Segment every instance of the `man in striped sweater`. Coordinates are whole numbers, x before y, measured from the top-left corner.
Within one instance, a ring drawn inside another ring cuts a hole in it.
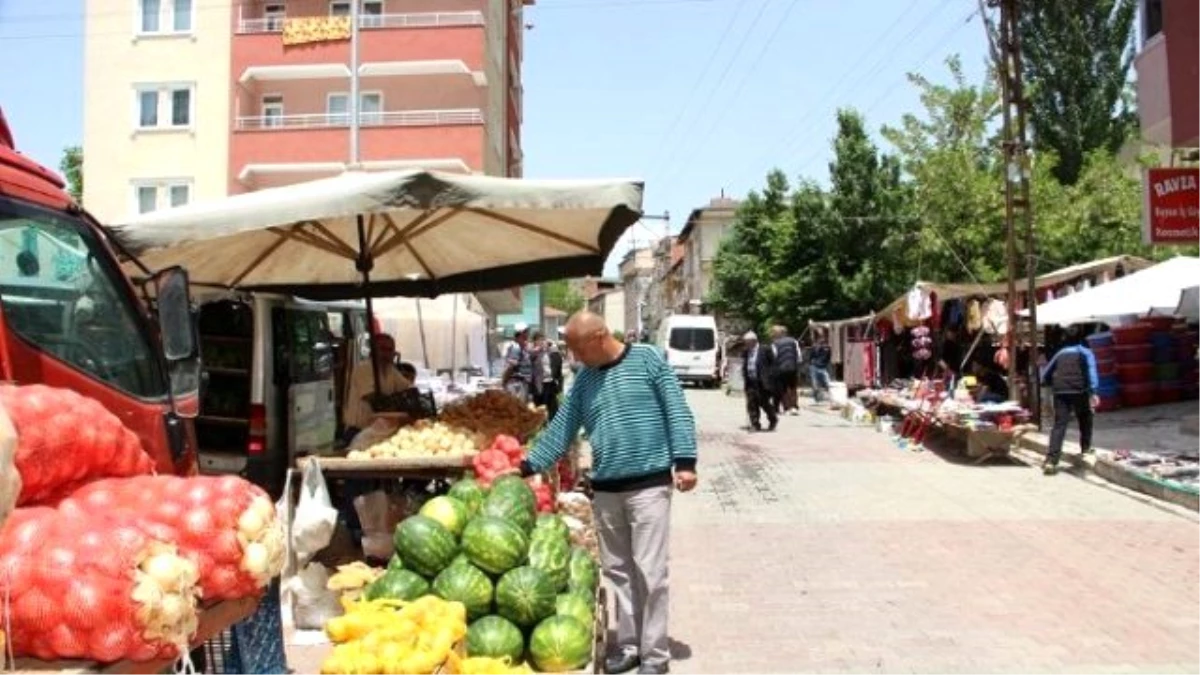
[[[582,311],[568,321],[566,341],[576,358],[584,365],[560,410],[531,449],[520,471],[525,476],[549,470],[567,451],[581,428],[586,430],[592,446],[593,506],[604,571],[614,590],[617,621],[617,650],[606,661],[606,673],[623,673],[640,666],[638,673],[665,673],[669,671],[668,607],[668,577],[670,506],[673,488],[685,493],[695,488],[697,455],[695,423],[676,376],[655,347],[641,344],[624,344],[613,336],[599,315]]]

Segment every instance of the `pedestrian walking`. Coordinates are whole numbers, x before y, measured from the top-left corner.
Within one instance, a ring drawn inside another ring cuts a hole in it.
[[[743,377],[747,411],[751,429],[761,431],[761,414],[765,411],[768,422],[768,430],[774,431],[778,424],[777,403],[775,399],[775,387],[777,380],[775,351],[772,346],[760,345],[757,336],[754,332],[748,332],[743,337],[745,352],[743,363]]]
[[[534,334],[533,341],[534,402],[546,408],[548,419],[553,419],[558,409],[563,376],[561,355],[556,344],[539,332]]]
[[[822,402],[822,394],[828,394],[830,381],[829,368],[832,356],[825,329],[814,329],[814,344],[810,350],[809,363],[810,382],[812,387],[814,402],[818,403]]]
[[[673,488],[685,493],[695,488],[697,456],[695,422],[674,372],[652,345],[626,344],[615,338],[599,315],[584,311],[572,316],[567,325],[567,344],[572,354],[583,364],[560,411],[534,443],[519,471],[525,477],[549,470],[565,455],[582,427],[592,442],[592,472],[593,506],[603,569],[614,591],[617,632],[616,650],[605,659],[605,673],[623,673],[639,667],[638,673],[669,673],[669,549],[670,509]]]
[[[1082,332],[1076,327],[1068,327],[1065,346],[1056,353],[1041,372],[1041,383],[1052,388],[1054,417],[1047,457],[1043,465],[1043,472],[1047,475],[1055,475],[1061,456],[1067,427],[1072,414],[1077,418],[1080,431],[1080,445],[1084,455],[1092,452],[1092,431],[1094,410],[1098,403],[1097,393],[1099,381],[1095,355],[1083,342]]]
[[[529,327],[523,323],[518,323],[514,328],[514,338],[505,351],[505,370],[502,376],[502,384],[507,391],[528,404],[534,394],[533,369],[533,355],[529,340]]]
[[[776,389],[779,405],[778,413],[795,415],[799,414],[797,392],[799,375],[800,349],[798,341],[789,335],[785,327],[778,325],[772,328],[773,345],[776,357],[777,383]]]

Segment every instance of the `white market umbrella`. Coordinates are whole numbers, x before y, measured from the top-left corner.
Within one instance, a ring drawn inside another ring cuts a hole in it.
[[[502,289],[561,278],[601,274],[604,262],[622,233],[641,216],[643,184],[632,180],[528,180],[418,171],[348,172],[331,178],[244,194],[143,215],[112,228],[119,243],[149,268],[183,265],[194,283],[284,293],[323,300],[405,295],[431,297],[444,293]]]

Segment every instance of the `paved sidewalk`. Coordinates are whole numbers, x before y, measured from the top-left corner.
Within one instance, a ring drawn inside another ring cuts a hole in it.
[[[1200,668],[1200,565],[1196,515],[1173,507],[1147,504],[1064,475],[1048,478],[1022,465],[967,466],[949,463],[930,453],[902,453],[874,431],[813,412],[783,419],[777,434],[746,434],[742,399],[717,392],[688,391],[702,432],[701,489],[676,500],[672,546],[672,631],[677,651],[674,672],[1061,672],[1197,672]]]

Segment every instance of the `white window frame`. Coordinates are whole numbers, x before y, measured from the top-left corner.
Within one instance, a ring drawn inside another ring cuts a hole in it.
[[[133,19],[134,37],[163,37],[194,36],[197,14],[197,3],[203,0],[191,0],[188,28],[184,30],[175,30],[175,20],[176,16],[175,7],[176,0],[159,0],[158,23],[157,30],[146,30],[143,24],[143,9],[145,0],[133,0],[134,6]]]
[[[260,113],[263,128],[277,128],[283,126],[283,118],[285,114],[285,105],[283,95],[278,93],[268,93],[261,96],[260,103]],[[268,114],[268,111],[273,109],[278,110],[277,115],[273,117]]]
[[[274,2],[264,5],[263,17],[266,21],[266,26],[268,31],[277,32],[282,31],[287,15],[287,10],[286,3],[282,2]]]
[[[171,199],[173,190],[177,188],[184,188],[187,192],[187,200],[181,206],[191,203],[194,190],[194,181],[189,178],[163,178],[159,179],[136,179],[131,182],[131,214],[141,214],[141,191],[146,190],[154,190],[154,207],[146,213],[172,208]]]
[[[164,83],[134,83],[133,124],[135,132],[155,132],[188,131],[195,129],[196,103],[196,83],[186,82],[168,82]],[[147,92],[157,92],[157,117],[156,124],[152,126],[142,126],[141,121],[141,95]],[[173,123],[174,117],[174,93],[183,90],[188,91],[188,120],[186,124],[177,125]]]
[[[360,99],[358,109],[360,125],[377,125],[382,124],[385,113],[385,98],[382,90],[368,90],[359,92]],[[331,124],[349,124],[351,117],[349,102],[349,91],[328,92],[326,102],[326,113],[329,117]],[[363,113],[362,100],[370,96],[376,96],[379,101],[379,111],[374,113]],[[347,102],[347,109],[345,113],[336,113],[332,111],[331,101],[337,97],[345,98]],[[335,117],[344,114],[345,118],[342,122],[336,121]]]

